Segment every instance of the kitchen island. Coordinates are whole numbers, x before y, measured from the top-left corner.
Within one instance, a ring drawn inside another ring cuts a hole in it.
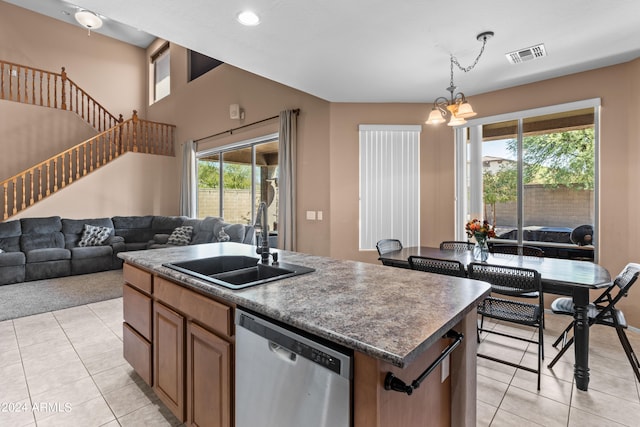
[[[476,391],[476,305],[490,290],[489,284],[471,280],[284,251],[279,251],[279,261],[314,268],[314,272],[236,291],[215,285],[163,266],[167,263],[227,255],[257,256],[253,246],[232,243],[209,244],[122,253],[118,255],[125,260],[124,321],[124,356],[178,418],[194,425],[233,425],[234,329],[233,319],[236,307],[242,307],[353,351],[353,423],[354,427],[433,425],[475,426]],[[443,337],[451,328],[467,337],[452,353],[447,363],[442,364],[410,395],[384,389],[384,380],[389,371],[409,384],[420,375],[452,341]],[[218,375],[213,375],[211,366],[197,366],[205,360],[212,362]]]

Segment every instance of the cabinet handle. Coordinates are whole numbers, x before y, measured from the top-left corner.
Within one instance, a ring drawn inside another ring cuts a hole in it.
[[[461,343],[464,337],[463,334],[450,329],[443,338],[454,339],[454,341],[446,348],[442,352],[438,358],[417,378],[408,385],[402,380],[394,375],[392,372],[388,372],[385,378],[384,386],[385,390],[391,390],[404,393],[411,395],[414,389],[418,388],[423,380]]]

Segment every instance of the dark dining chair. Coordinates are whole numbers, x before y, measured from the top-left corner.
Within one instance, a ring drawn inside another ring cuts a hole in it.
[[[519,255],[540,257],[544,257],[544,251],[540,248],[534,246],[530,246],[526,245],[521,246],[509,244],[495,244],[495,242],[489,250],[493,253],[498,253]]]
[[[440,249],[443,250],[462,251],[473,250],[474,244],[470,242],[464,241],[444,241],[440,243]]]
[[[588,306],[589,327],[595,324],[608,326],[615,328],[619,339],[638,381],[640,381],[640,364],[636,355],[633,350],[625,332],[628,326],[622,311],[616,308],[616,303],[622,298],[627,296],[631,287],[637,280],[640,274],[640,264],[634,263],[629,263],[604,292]],[[551,369],[573,343],[574,336],[567,340],[569,332],[573,329],[575,321],[572,321],[564,330],[553,345],[554,349],[562,341],[563,345],[558,353],[548,366]],[[556,314],[573,316],[575,312],[572,298],[558,298],[551,305],[551,310]]]
[[[492,287],[492,294],[481,302],[476,310],[482,317],[486,317],[501,321],[513,323],[537,329],[537,340],[530,339],[498,331],[494,329],[484,329],[482,322],[478,327],[478,342],[481,332],[490,333],[538,345],[538,359],[537,370],[520,364],[478,353],[479,357],[525,370],[537,374],[537,388],[540,389],[540,383],[541,361],[544,357],[542,313],[544,309],[542,297],[541,280],[539,272],[529,269],[502,266],[483,263],[471,263],[468,267],[468,274],[469,278],[488,282]],[[537,304],[527,303],[505,298],[498,298],[493,295],[497,294],[518,297],[531,292],[537,292],[540,296]]]
[[[466,277],[466,272],[462,263],[455,260],[448,260],[435,258],[416,256],[410,256],[408,259],[409,265],[411,269],[415,270],[460,277]]]
[[[490,252],[494,253],[498,253],[527,256],[540,257],[544,257],[544,251],[540,248],[537,247],[524,245],[520,247],[521,246],[510,244],[496,244],[494,243],[490,249]],[[540,296],[538,292],[531,292],[526,294],[521,295],[521,297],[526,298],[539,298]],[[544,311],[543,313],[543,327],[544,325]],[[544,295],[541,296],[544,298]]]
[[[382,239],[377,242],[376,246],[379,256],[381,256],[384,254],[395,251],[400,250],[404,247],[399,239]],[[396,262],[379,258],[383,265],[398,267],[402,267],[407,268],[406,265],[401,264]]]

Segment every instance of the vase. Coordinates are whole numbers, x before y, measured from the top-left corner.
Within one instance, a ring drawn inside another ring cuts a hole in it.
[[[476,243],[473,250],[473,255],[474,259],[482,262],[486,262],[489,256],[489,250],[486,238],[480,238],[476,236]]]

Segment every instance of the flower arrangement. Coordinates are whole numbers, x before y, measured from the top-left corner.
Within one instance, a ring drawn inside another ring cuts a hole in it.
[[[482,241],[486,241],[487,238],[492,238],[496,236],[495,230],[495,226],[490,226],[487,220],[481,221],[478,219],[474,219],[466,223],[465,229],[468,237],[475,237],[478,242]]]

